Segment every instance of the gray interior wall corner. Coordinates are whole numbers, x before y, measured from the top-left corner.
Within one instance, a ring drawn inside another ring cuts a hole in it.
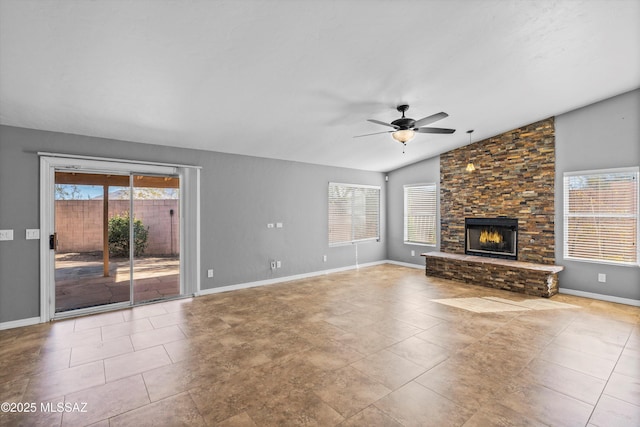
[[[564,235],[563,230],[563,176],[564,172],[640,166],[640,88],[591,105],[557,116],[555,121],[556,133],[555,229],[556,243],[556,263],[564,266],[565,270],[559,276],[561,288],[636,300],[640,300],[640,268],[570,261],[564,259],[563,248]],[[606,274],[606,283],[598,282],[598,273]]]
[[[437,191],[440,195],[440,157],[433,157],[388,173],[389,179],[387,183],[387,204],[386,208],[388,221],[387,228],[387,253],[390,260],[415,264],[424,265],[424,258],[420,256],[421,253],[439,250],[440,238],[437,239],[437,246],[410,245],[404,243],[404,185],[412,184],[437,183]],[[436,222],[437,226],[436,235],[440,237],[440,212],[438,208]],[[411,255],[412,249],[416,255]]]
[[[39,228],[39,151],[168,163],[177,163],[201,166],[201,269],[199,273],[202,290],[356,265],[355,246],[329,248],[327,234],[327,185],[331,181],[380,186],[383,207],[386,199],[383,173],[306,164],[301,163],[90,137],[6,126],[0,126],[0,229],[14,229],[14,241],[0,242],[0,323],[39,317],[39,240],[25,240],[25,228]],[[386,217],[383,209],[381,220],[381,238],[379,242],[358,245],[358,264],[386,260]],[[269,259],[282,260],[282,268],[271,272]],[[267,223],[283,222],[283,229],[267,229]],[[206,270],[214,270],[214,278],[207,278]],[[327,262],[323,262],[323,255],[327,255]]]

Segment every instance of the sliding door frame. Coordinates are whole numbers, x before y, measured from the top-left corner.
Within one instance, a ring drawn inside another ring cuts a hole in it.
[[[180,178],[180,248],[180,297],[187,297],[199,293],[200,286],[200,167],[193,166],[134,161],[48,153],[38,153],[40,157],[40,228],[41,232],[40,247],[40,319],[44,322],[54,319],[129,307],[135,304],[133,300],[126,302],[69,311],[55,314],[55,251],[49,249],[49,235],[55,232],[55,194],[54,187],[56,170],[75,171],[79,173],[128,174],[172,175]]]

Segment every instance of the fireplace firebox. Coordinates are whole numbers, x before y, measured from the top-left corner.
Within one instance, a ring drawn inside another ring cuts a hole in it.
[[[513,218],[498,217],[496,218],[465,218],[465,254],[516,260],[517,254],[518,220]]]

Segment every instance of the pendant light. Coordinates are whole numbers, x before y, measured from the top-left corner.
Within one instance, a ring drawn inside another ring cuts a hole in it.
[[[470,158],[470,153],[468,156],[468,163],[466,167],[466,171],[470,173],[476,170],[476,169],[473,163]],[[468,130],[467,132],[469,135],[469,146],[471,143],[471,132],[472,134],[473,130]]]

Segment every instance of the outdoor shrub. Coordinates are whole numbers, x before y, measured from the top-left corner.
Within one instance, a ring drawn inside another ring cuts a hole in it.
[[[130,220],[129,212],[125,212],[115,215],[108,220],[109,252],[111,256],[118,257],[128,257],[130,252],[129,238]],[[134,218],[134,256],[139,256],[143,254],[148,244],[147,240],[148,236],[148,229],[144,227],[142,220]]]

